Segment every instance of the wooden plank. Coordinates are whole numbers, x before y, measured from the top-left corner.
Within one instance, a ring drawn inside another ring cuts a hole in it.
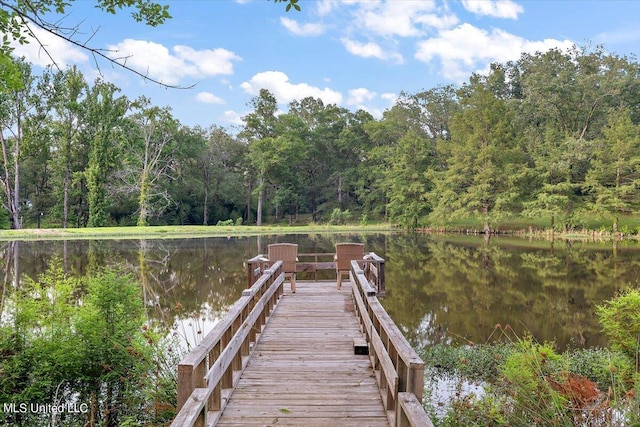
[[[186,425],[204,426],[204,411],[206,411],[206,406],[209,390],[205,388],[196,388],[191,394],[184,404],[183,409],[178,415],[172,423],[170,427],[178,427]]]
[[[398,418],[397,427],[434,427],[432,423],[421,404],[413,393],[402,392],[398,394],[399,407],[398,405]]]
[[[262,332],[254,349],[252,358],[245,369],[217,425],[221,426],[286,425],[302,425],[306,427],[327,426],[389,426],[370,359],[354,354],[353,348],[354,340],[364,339],[353,311],[348,309],[347,301],[351,299],[351,285],[345,282],[341,290],[336,290],[333,282],[299,282],[296,294],[285,295],[281,298],[266,327]]]
[[[230,365],[233,359],[237,354],[241,346],[248,335],[251,329],[260,315],[266,304],[264,300],[261,300],[253,309],[247,318],[215,362],[211,366],[206,376],[208,387],[212,389],[221,380],[224,373]],[[268,300],[277,291],[279,286],[282,286],[284,279],[284,274],[281,274],[275,282],[270,287],[263,297]]]
[[[228,418],[218,423],[217,426],[232,427],[247,427],[252,426],[271,427],[282,426],[327,427],[331,426],[350,427],[361,427],[365,426],[372,427],[388,427],[388,422],[377,417],[364,417],[356,419],[348,418],[335,418],[331,420],[334,424],[327,424],[327,421],[323,419],[303,418],[299,418],[283,415],[277,417],[269,418],[256,418],[250,419],[244,418],[240,419],[236,418]]]

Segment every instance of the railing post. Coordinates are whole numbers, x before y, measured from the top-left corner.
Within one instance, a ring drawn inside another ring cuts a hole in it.
[[[203,360],[195,366],[191,364],[178,364],[178,382],[177,386],[178,390],[177,403],[178,412],[189,398],[194,390],[199,387],[205,387],[204,379],[203,379],[207,371],[206,360]]]
[[[265,263],[265,256],[262,254],[260,254],[248,260],[247,261],[247,288],[250,288],[255,282],[258,275],[256,272],[257,270],[262,271],[261,264]]]
[[[378,269],[377,286],[378,296],[385,296],[386,292],[385,287],[386,289],[385,282],[385,260],[381,259],[378,264]]]

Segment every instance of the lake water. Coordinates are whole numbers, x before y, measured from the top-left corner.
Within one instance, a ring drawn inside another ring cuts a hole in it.
[[[615,295],[620,289],[637,285],[640,274],[640,245],[630,242],[555,242],[493,237],[487,242],[480,237],[390,234],[330,234],[247,237],[135,240],[22,241],[0,243],[4,266],[1,271],[3,307],[13,288],[20,285],[20,275],[36,277],[45,270],[52,258],[59,258],[71,274],[82,274],[105,265],[120,265],[139,278],[143,297],[152,318],[190,343],[196,343],[239,296],[246,285],[246,259],[265,252],[267,244],[278,242],[297,242],[301,253],[334,252],[334,243],[351,241],[365,243],[365,250],[375,252],[386,260],[387,295],[381,302],[415,347],[437,343],[485,342],[496,338],[508,324],[517,336],[529,333],[540,341],[555,341],[561,350],[568,346],[585,347],[606,345],[595,314],[596,306]]]

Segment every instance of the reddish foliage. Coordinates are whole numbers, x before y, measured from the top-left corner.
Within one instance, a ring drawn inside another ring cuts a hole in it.
[[[547,377],[547,381],[554,390],[569,399],[577,409],[586,409],[591,408],[595,402],[603,396],[603,393],[598,389],[597,384],[583,376],[572,373],[564,373],[559,381]]]

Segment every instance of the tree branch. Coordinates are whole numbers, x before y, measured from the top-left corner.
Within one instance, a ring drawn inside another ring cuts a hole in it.
[[[118,58],[112,58],[107,54],[118,52],[113,50],[95,48],[87,44],[94,36],[97,32],[97,29],[84,43],[77,40],[73,37],[79,33],[79,26],[73,27],[65,28],[58,24],[47,21],[41,18],[36,10],[29,1],[25,2],[26,6],[30,11],[30,13],[20,9],[4,0],[0,0],[0,6],[13,13],[15,17],[10,19],[20,19],[19,27],[23,28],[29,36],[33,38],[58,70],[61,70],[56,60],[47,49],[46,44],[41,41],[36,35],[31,26],[32,25],[81,49],[90,53],[94,60],[95,65],[99,73],[103,77],[102,71],[99,64],[99,60],[102,59],[113,66],[117,66],[129,72],[142,78],[142,79],[166,88],[177,89],[192,89],[196,84],[187,86],[171,85],[150,77],[148,71],[145,73],[137,70],[127,65],[126,60],[131,56],[126,56]],[[124,60],[124,63],[119,61]]]

